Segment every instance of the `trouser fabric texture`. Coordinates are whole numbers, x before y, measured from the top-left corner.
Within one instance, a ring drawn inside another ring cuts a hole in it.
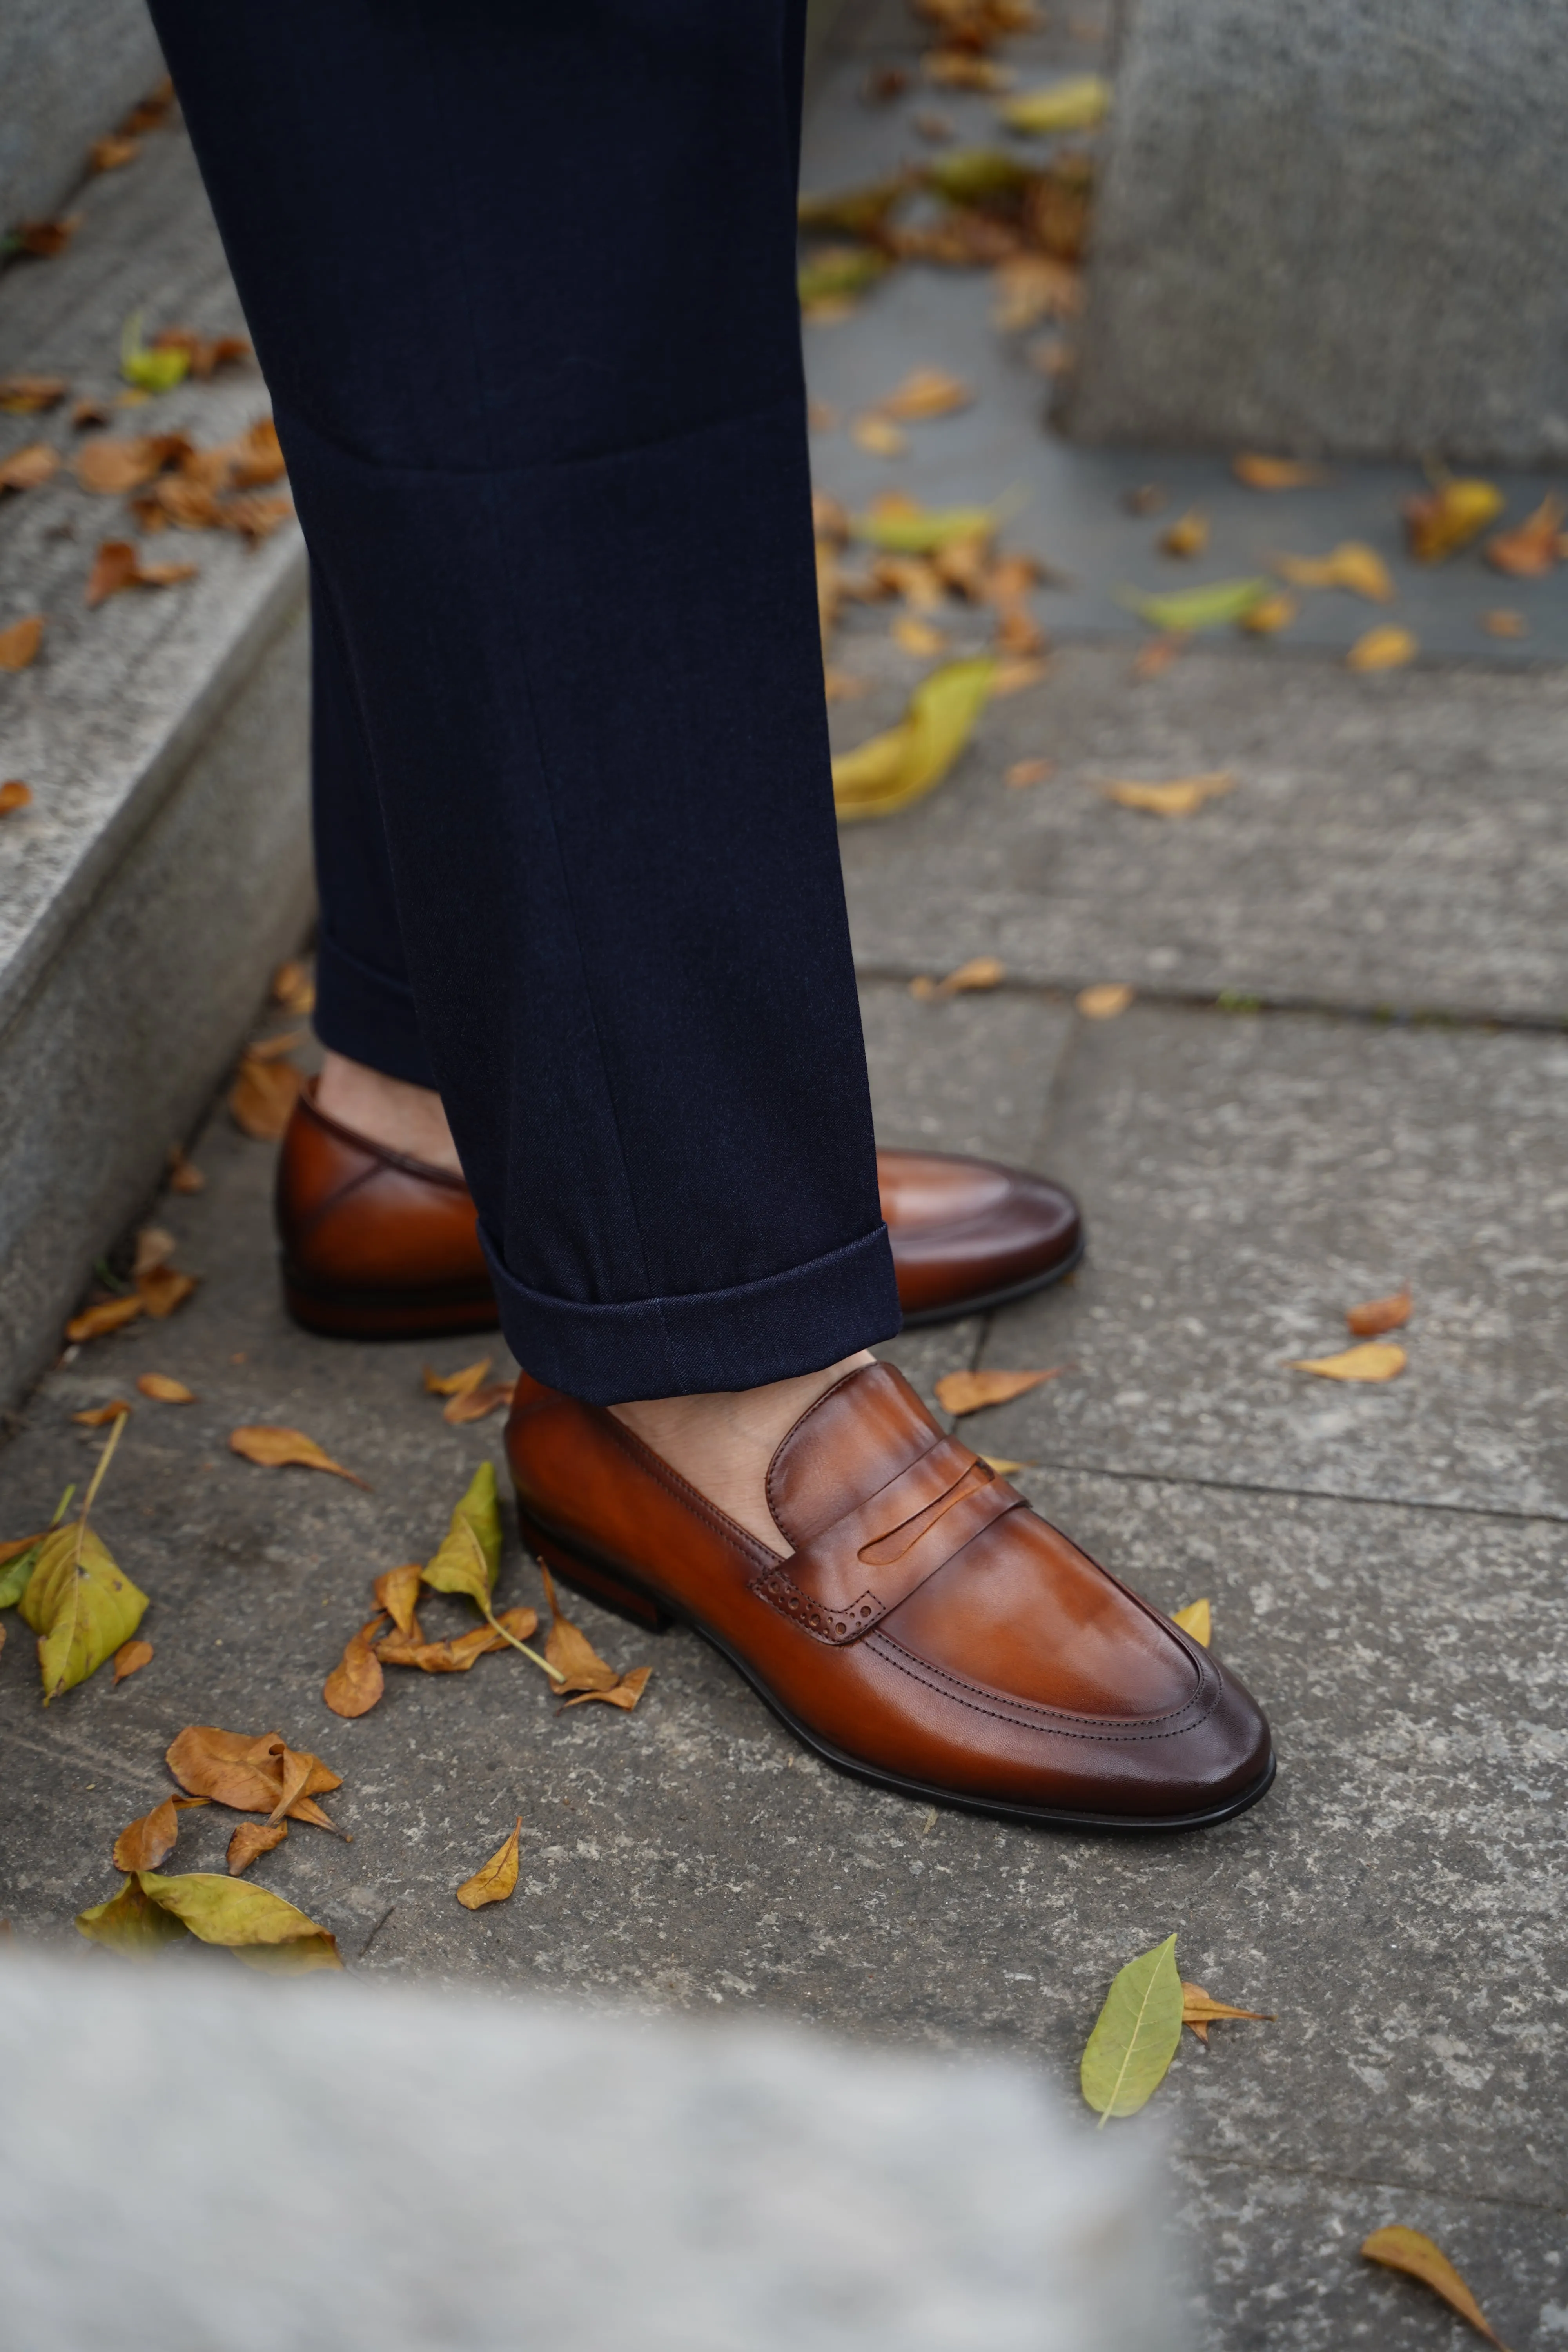
[[[590,1402],[746,1387],[825,1365],[900,1328],[890,1249],[879,1208],[869,1103],[832,804],[816,619],[794,240],[802,37],[800,0],[153,0],[157,22],[271,395],[312,567],[315,830],[321,908],[318,1029],[330,1048],[439,1092],[478,1206],[509,1343],[531,1373]]]

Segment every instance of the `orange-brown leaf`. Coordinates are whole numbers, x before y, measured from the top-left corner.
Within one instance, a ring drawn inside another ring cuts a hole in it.
[[[144,1302],[137,1293],[126,1297],[101,1301],[90,1307],[67,1323],[66,1336],[68,1342],[79,1344],[122,1327],[145,1312]]]
[[[1346,1322],[1351,1331],[1358,1337],[1371,1339],[1404,1327],[1409,1321],[1413,1302],[1408,1286],[1396,1293],[1353,1306],[1346,1311]]]
[[[197,1287],[197,1277],[165,1265],[141,1275],[136,1278],[136,1292],[149,1316],[156,1319],[167,1318]]]
[[[1183,2023],[1192,2029],[1198,2039],[1206,2044],[1209,2026],[1215,2021],[1231,2019],[1275,2022],[1273,2013],[1254,2012],[1215,2000],[1200,1985],[1183,1979]]]
[[[111,1853],[115,1866],[127,1874],[142,1868],[157,1869],[174,1847],[178,1832],[178,1812],[183,1810],[206,1803],[205,1798],[172,1793],[145,1815],[133,1822],[120,1832]]]
[[[49,480],[58,468],[60,462],[58,453],[48,444],[37,443],[26,446],[0,463],[0,490],[19,492],[38,487]]]
[[[544,1645],[544,1656],[561,1677],[552,1685],[558,1696],[573,1691],[608,1691],[620,1679],[616,1670],[598,1655],[579,1628],[561,1613],[554,1583],[549,1570],[542,1565],[542,1574],[552,1617],[551,1632]]]
[[[315,1003],[315,986],[308,967],[301,961],[290,960],[280,965],[273,974],[270,992],[275,1002],[295,1014],[307,1016],[313,1012]]]
[[[74,1423],[89,1427],[100,1426],[119,1419],[132,1412],[133,1408],[130,1402],[122,1399],[115,1398],[96,1408],[76,1412],[71,1417]]]
[[[189,359],[189,374],[196,380],[206,380],[219,368],[250,357],[252,346],[247,339],[236,336],[204,337],[184,327],[171,327],[157,332],[151,340],[151,349],[184,351]]]
[[[10,373],[0,378],[0,411],[16,414],[37,413],[53,407],[64,397],[68,387],[66,379],[34,373]]]
[[[1484,551],[1485,559],[1493,568],[1515,577],[1542,577],[1555,568],[1565,509],[1562,498],[1550,493],[1526,520],[1509,531],[1497,534],[1487,541]]]
[[[1062,1374],[1066,1366],[1038,1370],[961,1370],[945,1375],[935,1383],[935,1394],[942,1408],[957,1416],[1012,1400]]]
[[[1364,2257],[1412,2276],[1427,2285],[1500,2352],[1506,2352],[1502,2343],[1485,2317],[1472,2292],[1449,2260],[1428,2236],[1407,2226],[1395,2225],[1377,2230],[1363,2242],[1360,2251]]]
[[[239,1876],[258,1859],[284,1841],[289,1834],[287,1822],[279,1821],[261,1823],[246,1822],[238,1825],[231,1837],[226,1852],[226,1870],[230,1876]]]
[[[0,783],[0,815],[7,815],[31,804],[34,797],[29,786],[19,780],[9,780]]]
[[[519,1815],[511,1833],[487,1863],[457,1890],[457,1899],[464,1907],[474,1910],[494,1902],[506,1900],[512,1893],[518,1878],[521,1819]]]
[[[378,1609],[391,1617],[399,1632],[407,1633],[413,1625],[421,1581],[421,1569],[419,1563],[408,1563],[382,1572],[374,1580],[374,1591]]]
[[[518,1641],[527,1641],[537,1630],[537,1612],[522,1606],[500,1612],[496,1623],[504,1633],[486,1623],[444,1641],[427,1642],[420,1634],[416,1620],[411,1619],[410,1631],[390,1633],[378,1645],[376,1654],[383,1664],[414,1668],[427,1673],[468,1672],[479,1657],[509,1648],[507,1632]]]
[[[230,1113],[244,1133],[257,1140],[279,1140],[288,1125],[302,1084],[300,1071],[289,1062],[272,1060],[248,1050],[242,1059],[227,1100]]]
[[[168,1155],[168,1184],[171,1191],[186,1195],[198,1192],[205,1189],[206,1180],[201,1170],[189,1160],[179,1144],[171,1144]]]
[[[172,79],[165,77],[144,99],[137,102],[117,128],[121,136],[135,137],[163,126],[173,107],[174,97]]]
[[[0,671],[18,672],[29,667],[36,657],[41,644],[45,625],[43,615],[33,614],[0,630]]]
[[[1266,491],[1279,491],[1321,484],[1328,478],[1322,468],[1310,463],[1252,453],[1242,453],[1233,457],[1232,469],[1235,478],[1249,488]]]
[[[281,478],[286,468],[273,420],[268,416],[231,441],[205,450],[190,451],[182,461],[183,471],[216,488],[244,488],[263,487]]]
[[[12,247],[35,257],[47,259],[58,257],[70,242],[80,224],[81,215],[49,219],[26,220],[17,224],[11,233]]]
[[[300,1431],[279,1425],[256,1424],[241,1426],[231,1433],[229,1443],[231,1450],[262,1467],[300,1466],[334,1474],[363,1488],[368,1483],[330,1457],[317,1443]]]
[[[375,1706],[384,1693],[383,1668],[370,1640],[385,1621],[380,1612],[350,1638],[338,1664],[329,1675],[323,1686],[322,1698],[329,1708],[341,1717],[356,1719]]]
[[[195,1402],[195,1392],[183,1382],[172,1376],[147,1371],[138,1376],[136,1385],[142,1394],[156,1401],[178,1404]]]
[[[341,1779],[317,1757],[303,1751],[292,1751],[279,1733],[253,1736],[230,1733],[211,1726],[190,1726],[179,1734],[167,1751],[168,1766],[185,1789],[240,1811],[273,1815],[285,1811],[290,1818],[310,1821],[330,1829],[334,1825],[309,1801],[342,1785]]]
[[[117,1685],[149,1664],[154,1654],[153,1645],[144,1639],[135,1638],[123,1643],[114,1654],[113,1684]]]
[[[608,1688],[587,1690],[565,1700],[567,1707],[595,1701],[601,1701],[628,1712],[635,1708],[650,1676],[652,1668],[646,1666],[631,1669]]]
[[[423,1382],[426,1392],[449,1398],[465,1395],[480,1385],[493,1360],[488,1356],[448,1374],[438,1374],[427,1365],[423,1370]]]
[[[443,1419],[449,1423],[460,1425],[481,1420],[501,1406],[510,1407],[516,1382],[508,1381],[486,1384],[450,1399],[443,1410]]]
[[[182,433],[142,435],[130,439],[106,438],[90,442],[79,450],[73,467],[79,484],[87,490],[103,495],[121,495],[139,488],[168,467],[181,463],[191,454],[192,445]]]
[[[94,173],[104,173],[122,167],[133,160],[140,152],[140,142],[134,135],[109,134],[92,142],[89,152],[90,167]]]
[[[198,567],[191,563],[169,562],[142,563],[132,542],[110,540],[100,544],[83,596],[88,608],[96,608],[112,595],[131,587],[165,587],[195,576]]]
[[[1005,782],[1011,788],[1026,788],[1047,781],[1054,774],[1057,763],[1051,758],[1031,757],[1014,762],[1005,772]]]

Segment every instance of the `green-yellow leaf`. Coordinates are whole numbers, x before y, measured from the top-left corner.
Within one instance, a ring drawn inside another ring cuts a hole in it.
[[[963,149],[940,156],[926,167],[925,177],[929,185],[951,202],[966,205],[1020,194],[1031,175],[1028,167],[1013,155],[1000,149]]]
[[[852,536],[891,554],[931,555],[964,541],[991,538],[1001,521],[1000,509],[989,507],[921,508],[912,501],[891,500],[851,520]]]
[[[21,1603],[23,1616],[40,1638],[38,1654],[45,1704],[88,1678],[136,1632],[149,1600],[120,1568],[94,1530],[79,1521],[45,1538]]]
[[[1271,583],[1266,578],[1253,577],[1225,581],[1166,593],[1146,594],[1132,589],[1117,591],[1117,601],[1159,630],[1176,633],[1193,633],[1237,623],[1271,593]]]
[[[881,229],[890,211],[910,188],[909,176],[900,173],[889,179],[834,193],[800,195],[797,206],[798,226],[804,233],[856,237],[872,237]]]
[[[200,1939],[232,1950],[245,1964],[271,1973],[292,1974],[342,1967],[333,1937],[283,1898],[248,1881],[212,1872],[167,1875],[145,1870],[136,1874],[142,1893]]]
[[[1079,2078],[1085,2101],[1102,2118],[1129,2116],[1142,2108],[1163,2079],[1180,2042],[1184,1999],[1174,1959],[1175,1934],[1125,1965],[1117,1975],[1083,2053]]]
[[[447,1537],[423,1573],[423,1580],[437,1591],[465,1593],[487,1609],[500,1564],[501,1535],[494,1466],[487,1460],[479,1466],[465,1494],[453,1510]]]
[[[75,1491],[74,1484],[66,1487],[47,1528],[37,1535],[0,1543],[0,1609],[17,1606],[37,1564],[38,1553],[47,1534],[59,1524]]]
[[[830,300],[843,299],[862,292],[890,267],[888,256],[870,246],[825,247],[799,268],[797,278],[798,299],[803,307]]]
[[[151,1958],[167,1943],[180,1938],[188,1932],[183,1921],[150,1899],[133,1874],[125,1877],[117,1895],[77,1916],[75,1925],[83,1936],[134,1960]]]
[[[1040,135],[1092,129],[1103,120],[1110,106],[1111,86],[1104,77],[1093,73],[1066,78],[1001,100],[997,110],[1011,130]]]
[[[141,340],[142,314],[139,310],[128,319],[122,331],[121,353],[121,373],[125,381],[153,394],[171,390],[189,373],[192,355],[189,348],[150,348]]]
[[[996,664],[983,656],[944,666],[925,679],[912,696],[902,721],[893,729],[833,761],[834,797],[838,817],[847,822],[891,814],[919,800],[941,782],[964,747],[991,689]]]

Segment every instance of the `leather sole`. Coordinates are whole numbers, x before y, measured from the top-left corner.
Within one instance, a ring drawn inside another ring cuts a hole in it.
[[[489,1283],[453,1286],[446,1289],[362,1290],[311,1285],[284,1260],[281,1269],[285,1308],[295,1322],[315,1335],[349,1339],[394,1340],[403,1339],[433,1339],[495,1328],[500,1322],[495,1296]]]
[[[902,1327],[905,1330],[960,1320],[973,1314],[989,1312],[1056,1285],[1076,1270],[1084,1258],[1088,1237],[1081,1234],[1077,1246],[1068,1257],[1044,1272],[993,1292],[951,1304],[904,1313]]]
[[[527,1512],[519,1499],[519,1522],[524,1541],[562,1581],[646,1630],[662,1633],[678,1622],[702,1638],[727,1658],[787,1729],[826,1761],[852,1776],[915,1799],[996,1818],[1093,1832],[1147,1832],[1191,1830],[1220,1824],[1249,1809],[1267,1793],[1276,1777],[1277,1761],[1271,1750],[1265,1771],[1247,1790],[1212,1809],[1179,1816],[1136,1817],[1067,1811],[976,1798],[885,1771],[839,1750],[793,1716],[743,1657],[692,1612],[653,1594],[618,1566],[610,1565],[574,1537],[570,1543],[546,1529]]]

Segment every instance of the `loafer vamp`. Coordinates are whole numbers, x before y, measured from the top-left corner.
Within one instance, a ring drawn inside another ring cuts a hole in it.
[[[1074,1261],[1083,1243],[1080,1212],[1069,1192],[1046,1178],[994,1162],[942,1155],[883,1151],[879,1159],[883,1210],[891,1239],[901,1301],[907,1315],[926,1316],[1026,1288]]]

